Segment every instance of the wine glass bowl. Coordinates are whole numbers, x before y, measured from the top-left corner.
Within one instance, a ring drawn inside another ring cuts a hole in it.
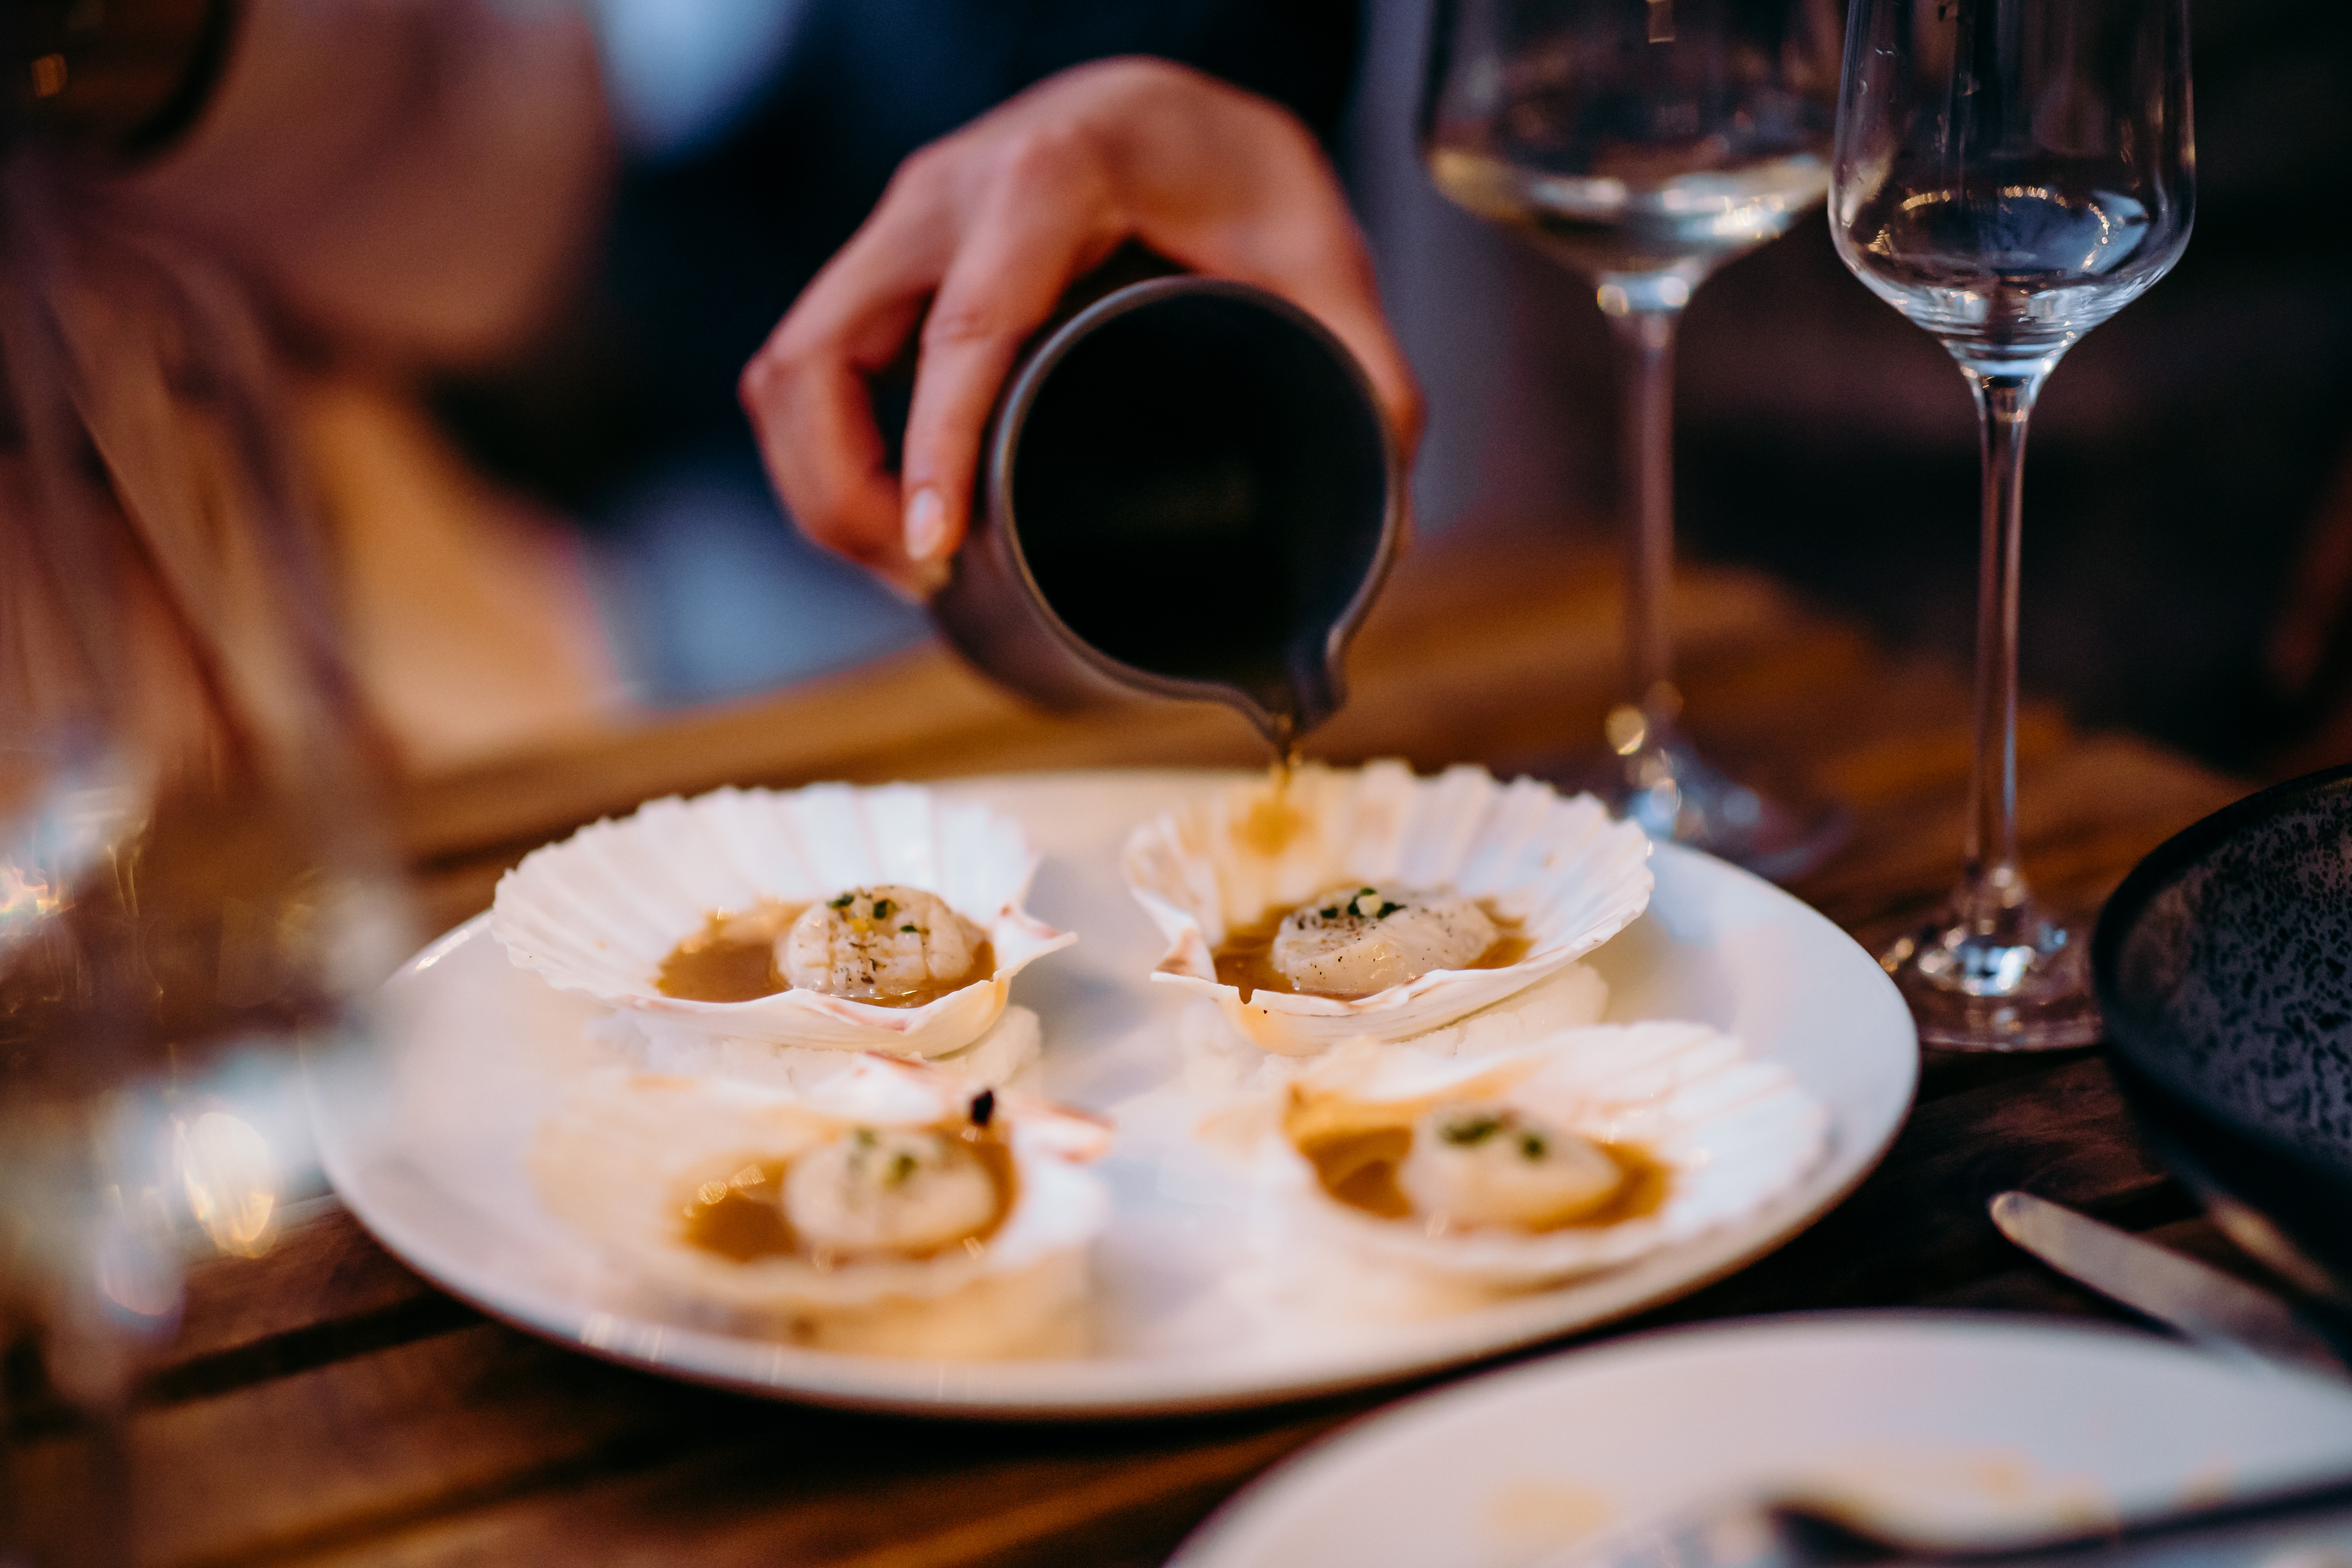
[[[2069,347],[2160,279],[2183,250],[2193,221],[2194,169],[2185,0],[1853,0],[1840,93],[1831,199],[1832,235],[1842,259],[1864,284],[1941,342],[1957,363],[1979,406],[1984,466],[1974,761],[1963,877],[1940,914],[1883,954],[1929,1044],[1956,1049],[2042,1050],[2093,1043],[2102,1027],[2083,948],[2088,921],[2036,900],[2021,868],[2015,821],[2017,667],[2022,466],[2031,414],[2040,388]]]
[[[2181,253],[2194,216],[2185,21],[2173,7],[2141,0],[2077,0],[2035,11],[1979,0],[1876,0],[1856,9],[1837,150],[1832,236],[1842,257],[1864,283],[1969,363],[2021,368],[2055,355],[2153,285]]]
[[[1723,155],[1708,145],[1663,157],[1598,156],[1591,174],[1551,174],[1443,146],[1431,153],[1432,174],[1452,200],[1489,221],[1523,229],[1550,256],[1595,283],[1605,313],[1683,308],[1698,284],[1722,263],[1780,237],[1827,193],[1828,165],[1810,153],[1779,156],[1726,168],[1651,175],[1643,164],[1687,164]]]
[[[2141,201],[2121,192],[2045,184],[2014,184],[1989,193],[1945,190],[1906,192],[1897,184],[1858,206],[1852,222],[1837,231],[1841,251],[1866,286],[1969,363],[1992,368],[2027,367],[2055,355],[2149,288],[2169,266],[2186,232],[2165,233]]]
[[[1795,876],[1820,858],[1843,832],[1843,815],[1818,803],[1772,799],[1719,772],[1682,734],[1665,606],[1672,569],[1671,363],[1675,323],[1698,285],[1721,264],[1779,237],[1824,197],[1828,185],[1839,18],[1830,0],[1440,0],[1420,128],[1425,162],[1439,190],[1469,212],[1521,233],[1591,286],[1618,344],[1623,395],[1622,482],[1627,584],[1625,701],[1609,716],[1606,757],[1588,783],[1652,834],[1712,851],[1773,877]]]
[[[1543,250],[1597,285],[1604,311],[1680,310],[1700,280],[1724,262],[1780,236],[1827,193],[1836,16],[1799,0],[1553,0],[1538,4],[1469,0],[1440,8],[1423,114],[1423,146],[1434,183],[1454,202],[1487,220],[1526,231]]]

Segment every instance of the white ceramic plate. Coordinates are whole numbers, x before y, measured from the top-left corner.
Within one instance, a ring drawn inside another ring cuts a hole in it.
[[[1137,1115],[1101,1169],[1113,1193],[1116,1220],[1095,1255],[1099,1310],[1096,1353],[1068,1361],[946,1363],[824,1353],[703,1328],[613,1275],[585,1244],[544,1215],[524,1174],[524,1152],[562,1082],[606,1051],[583,1036],[595,1008],[514,967],[478,919],[430,944],[387,984],[383,1047],[316,1089],[322,1161],[346,1204],[393,1252],[447,1289],[520,1326],[619,1361],[755,1392],[846,1404],[987,1415],[1101,1415],[1248,1405],[1403,1377],[1599,1324],[1686,1292],[1778,1247],[1850,1190],[1879,1158],[1906,1114],[1916,1077],[1916,1033],[1897,993],[1873,960],[1829,921],[1768,884],[1709,858],[1662,847],[1650,912],[1589,959],[1611,983],[1610,1019],[1686,1017],[1739,1034],[1757,1055],[1783,1062],[1832,1114],[1830,1155],[1799,1186],[1743,1221],[1601,1276],[1454,1317],[1400,1326],[1307,1321],[1250,1290],[1241,1180],[1184,1139],[1152,1134]],[[1046,1092],[1076,1105],[1112,1112],[1168,1079],[1178,1065],[1175,1024],[1189,997],[1145,981],[1163,944],[1118,880],[1117,850],[1134,824],[1229,774],[1111,772],[1008,777],[945,785],[1021,819],[1044,857],[1029,907],[1081,940],[1021,975],[1013,997],[1044,1017]]]
[[[1532,1563],[1577,1541],[1711,1502],[1796,1488],[1832,1487],[1934,1542],[2024,1534],[2352,1473],[2352,1390],[2326,1379],[2268,1372],[2126,1331],[2000,1317],[1829,1313],[1651,1334],[1509,1370],[1401,1405],[1338,1433],[1262,1478],[1213,1517],[1171,1561],[1171,1568],[1286,1568],[1323,1562],[1361,1568],[1498,1568]]]

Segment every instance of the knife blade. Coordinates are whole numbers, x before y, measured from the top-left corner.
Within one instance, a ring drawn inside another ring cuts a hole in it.
[[[2281,1298],[2211,1267],[2028,1193],[2009,1190],[1995,1196],[1989,1205],[1993,1221],[2006,1237],[2063,1275],[2203,1344],[2342,1376],[2352,1375],[2343,1354]]]

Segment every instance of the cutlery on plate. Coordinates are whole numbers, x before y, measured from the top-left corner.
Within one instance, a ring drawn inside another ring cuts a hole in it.
[[[2330,1340],[2279,1296],[2196,1260],[2030,1194],[2012,1190],[1997,1194],[1989,1205],[1994,1223],[2009,1239],[2059,1272],[2210,1348],[2235,1351],[2304,1369],[2347,1375],[2347,1361]]]
[[[1833,1564],[1874,1564],[1883,1568],[1967,1563],[1974,1568],[2342,1568],[2352,1563],[2352,1479],[2339,1479],[2273,1493],[2114,1521],[2103,1529],[2068,1529],[1984,1545],[1918,1538],[1864,1503],[1829,1497],[1748,1497],[1664,1518],[1545,1554],[1528,1568],[1827,1568]]]

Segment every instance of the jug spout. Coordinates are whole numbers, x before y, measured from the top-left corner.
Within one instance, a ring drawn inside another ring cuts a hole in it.
[[[1299,740],[1332,717],[1345,702],[1344,646],[1320,643],[1300,646],[1283,668],[1268,670],[1262,679],[1239,680],[1224,689],[1221,698],[1249,720],[1278,755],[1286,755]]]

